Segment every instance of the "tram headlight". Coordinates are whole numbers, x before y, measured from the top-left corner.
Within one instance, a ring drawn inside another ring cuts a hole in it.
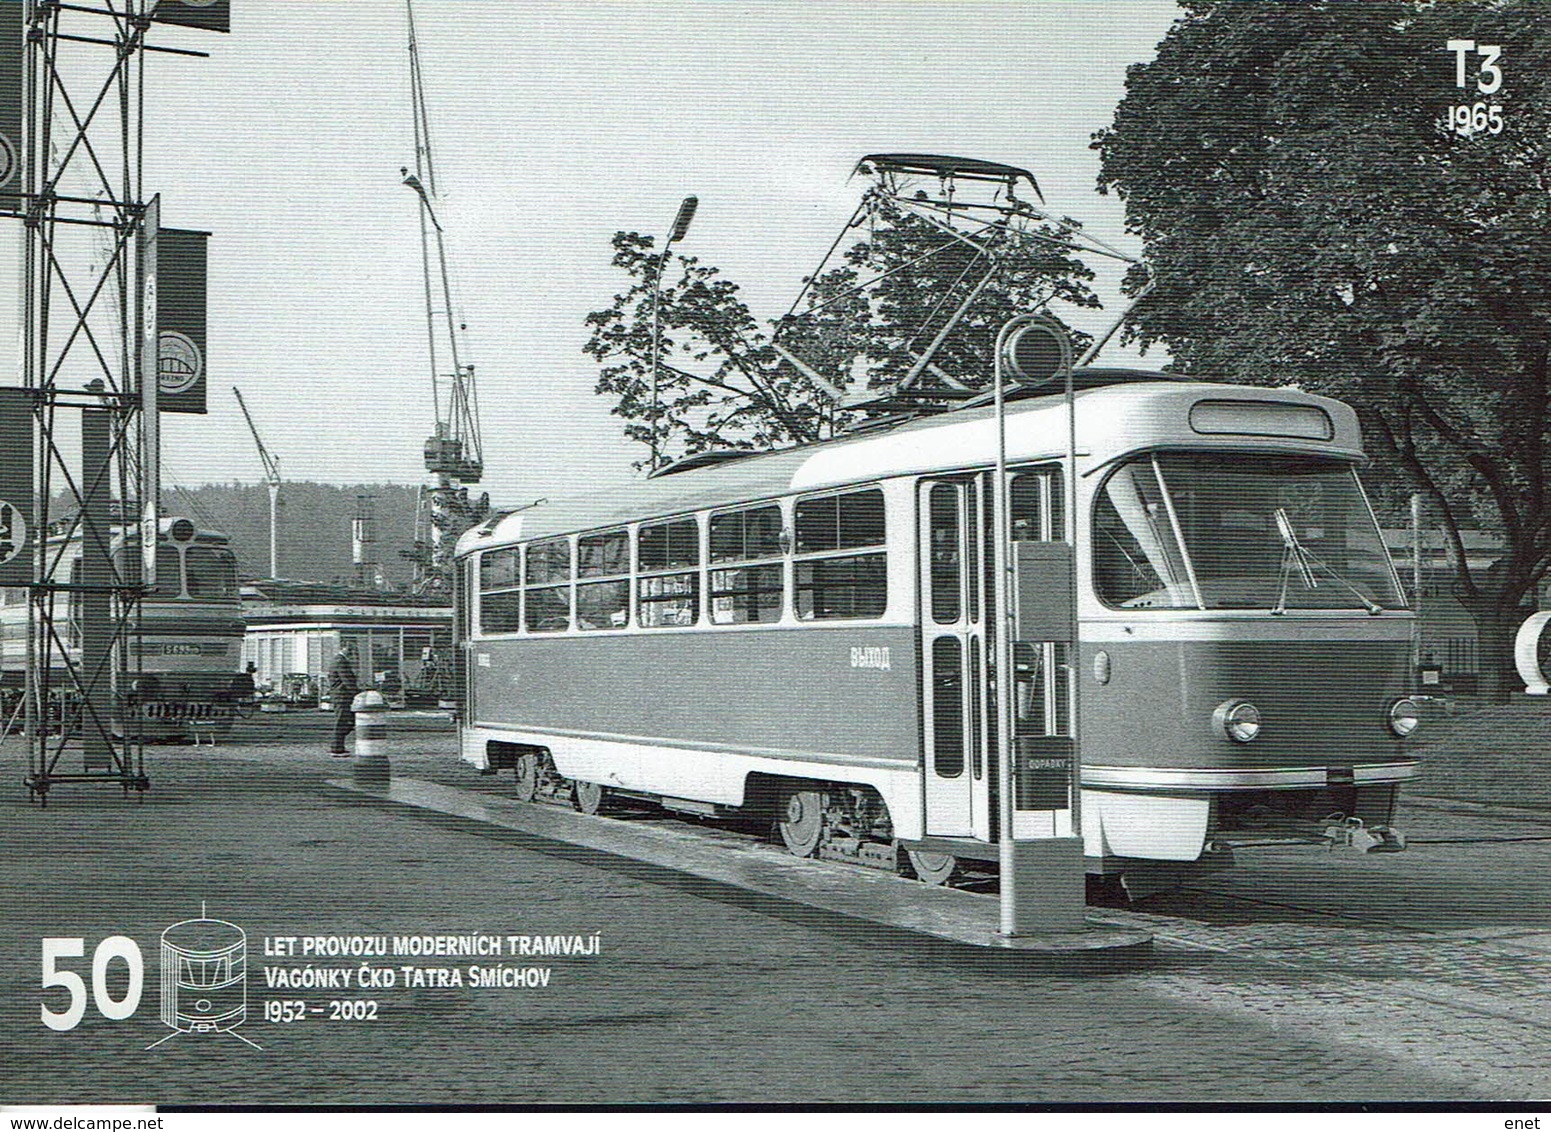
[[[1401,738],[1409,737],[1417,728],[1421,721],[1420,709],[1416,702],[1407,698],[1402,698],[1393,702],[1388,711],[1388,725],[1393,734]]]
[[[1253,704],[1242,700],[1229,700],[1218,706],[1214,713],[1214,721],[1226,737],[1236,742],[1247,743],[1253,740],[1258,736],[1261,726],[1261,713]]]

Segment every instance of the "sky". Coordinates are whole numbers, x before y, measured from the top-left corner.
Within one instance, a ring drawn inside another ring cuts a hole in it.
[[[1098,194],[1090,135],[1109,123],[1128,65],[1149,59],[1179,10],[1165,0],[929,0],[516,2],[415,0],[415,15],[456,290],[477,371],[488,491],[499,507],[624,481],[642,454],[593,391],[597,365],[581,352],[587,312],[608,306],[624,277],[609,265],[611,235],[620,228],[662,234],[687,193],[701,206],[681,250],[722,268],[763,320],[783,313],[856,204],[863,182],[847,180],[859,156],[872,152],[934,152],[993,160],[1031,169],[1052,211],[1078,217],[1092,233],[1135,254],[1140,244],[1125,233],[1121,201]],[[259,459],[230,389],[239,386],[284,477],[338,483],[427,481],[420,449],[433,424],[421,281],[416,200],[398,174],[413,158],[403,0],[235,0],[231,35],[158,27],[151,42],[210,51],[209,59],[151,56],[146,89],[145,188],[161,193],[164,225],[210,230],[209,415],[164,417],[164,482],[184,485],[261,478]],[[1106,326],[1119,300],[1118,270],[1104,266],[1097,289],[1110,311],[1083,314],[1082,329]],[[1125,348],[1106,360],[1137,361]]]

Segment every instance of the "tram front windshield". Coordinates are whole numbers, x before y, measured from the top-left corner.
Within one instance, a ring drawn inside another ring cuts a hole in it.
[[[1318,458],[1212,453],[1160,453],[1133,459],[1108,478],[1095,507],[1093,537],[1095,586],[1104,603],[1120,608],[1293,609],[1377,609],[1405,607],[1386,550],[1352,467],[1342,462]]]
[[[185,551],[186,587],[188,597],[206,599],[224,599],[235,598],[238,593],[235,560],[231,552],[225,549],[190,547]]]

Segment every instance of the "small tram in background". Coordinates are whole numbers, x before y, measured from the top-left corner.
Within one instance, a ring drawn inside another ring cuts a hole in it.
[[[113,720],[115,730],[138,734],[148,740],[178,740],[200,735],[221,736],[228,732],[236,712],[251,709],[253,684],[240,665],[245,626],[239,595],[236,561],[225,534],[196,528],[187,518],[167,518],[159,522],[156,583],[140,601],[140,634],[123,645],[139,655],[127,657],[115,680]],[[7,691],[8,719],[25,686],[28,624],[27,589],[15,587],[0,591],[0,680]],[[50,540],[47,553],[55,579],[63,582],[80,576],[81,536],[77,533],[67,538]],[[116,529],[110,548],[119,577],[138,577],[140,548],[137,535],[127,539]],[[49,718],[54,722],[71,711],[72,683],[63,670],[53,673]],[[78,608],[71,606],[65,642],[69,661],[79,660]]]
[[[462,668],[461,757],[483,771],[513,770],[520,798],[567,799],[587,813],[618,793],[696,814],[767,814],[792,853],[846,858],[945,882],[966,861],[994,861],[997,841],[996,706],[992,509],[996,416],[978,405],[779,452],[695,456],[612,495],[535,507],[488,522],[460,539],[457,625]],[[1076,582],[1067,586],[1078,645],[1014,642],[1017,734],[1070,735],[1074,696],[1079,699],[1080,823],[1090,875],[1222,862],[1236,839],[1304,838],[1331,815],[1388,823],[1399,786],[1418,769],[1406,746],[1419,716],[1406,694],[1412,617],[1355,470],[1363,460],[1356,414],[1345,404],[1294,390],[1197,383],[1141,371],[1089,368],[1075,371],[1076,516],[1066,515],[1067,407],[1059,394],[1019,397],[1006,408],[1011,537],[1016,544],[1061,541],[1075,518]],[[1040,590],[1038,573],[1020,578],[1018,592]],[[1069,812],[1052,803],[1051,822],[1070,826]]]

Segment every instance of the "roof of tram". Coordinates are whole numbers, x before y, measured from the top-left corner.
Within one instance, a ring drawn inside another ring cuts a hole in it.
[[[774,451],[720,454],[710,462],[656,475],[597,494],[555,499],[496,517],[465,533],[459,541],[459,553],[484,546],[587,530],[901,475],[989,465],[996,456],[995,406],[987,402],[917,417],[886,427],[865,427],[822,441]],[[1091,468],[1133,450],[1166,444],[1169,434],[1201,445],[1308,452],[1312,447],[1343,459],[1362,460],[1360,432],[1355,412],[1343,403],[1296,389],[1210,383],[1151,371],[1095,367],[1074,372],[1079,464]],[[1318,405],[1330,416],[1333,436],[1325,441],[1258,435],[1197,435],[1190,426],[1190,408],[1202,400]],[[1025,462],[1065,454],[1068,428],[1062,391],[1046,389],[1009,391],[1007,419],[1008,460]]]

